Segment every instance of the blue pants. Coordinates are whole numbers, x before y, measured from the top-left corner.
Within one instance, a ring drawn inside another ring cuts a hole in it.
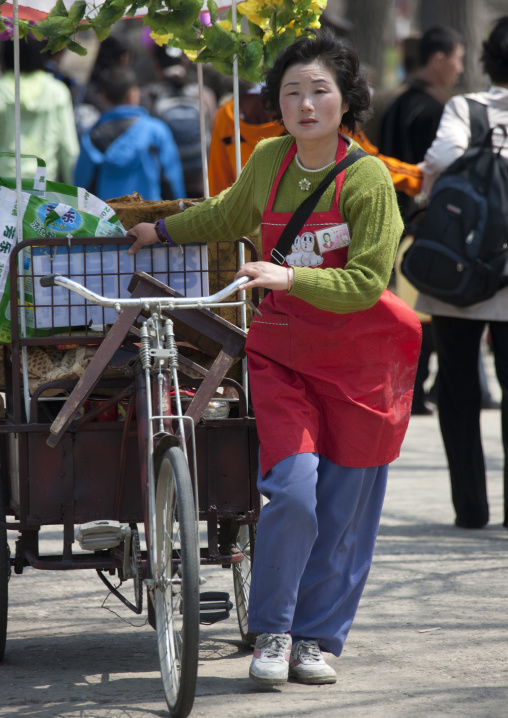
[[[291,631],[294,642],[301,639],[316,640],[321,648],[339,656],[356,612],[371,565],[386,487],[388,466],[361,469],[342,467],[312,452],[288,457],[274,466],[265,476],[258,478],[258,489],[270,501],[263,507],[259,520],[250,592],[249,631],[256,633],[283,633]]]

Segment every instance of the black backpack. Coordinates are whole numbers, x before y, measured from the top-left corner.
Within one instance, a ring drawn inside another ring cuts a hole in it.
[[[419,291],[445,302],[461,307],[469,306],[492,297],[499,289],[508,285],[508,277],[502,275],[508,255],[508,161],[501,156],[501,149],[493,148],[492,137],[494,130],[499,128],[503,134],[503,143],[507,137],[507,129],[502,126],[490,129],[485,105],[467,98],[471,122],[471,143],[466,152],[448,167],[434,185],[424,217],[415,230],[413,243],[403,256],[401,267],[402,273]]]

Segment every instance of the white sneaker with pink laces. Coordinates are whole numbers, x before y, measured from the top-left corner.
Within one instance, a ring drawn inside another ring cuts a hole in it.
[[[292,647],[289,666],[289,675],[297,679],[300,683],[309,684],[328,684],[335,683],[337,679],[336,671],[325,662],[317,642],[313,640],[299,640]]]
[[[285,683],[288,679],[289,661],[291,650],[292,640],[290,634],[271,634],[263,633],[258,636],[255,644],[254,653],[249,672],[249,677],[256,682],[267,685],[276,685]]]

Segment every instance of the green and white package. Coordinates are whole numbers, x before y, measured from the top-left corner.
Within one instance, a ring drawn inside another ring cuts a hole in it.
[[[72,243],[72,238],[85,237],[124,236],[126,232],[111,207],[85,189],[45,180],[45,163],[38,158],[37,172],[34,180],[22,179],[22,217],[23,239],[66,238]],[[17,242],[17,197],[15,189],[16,182],[14,178],[0,178],[0,343],[10,343],[11,316],[9,299],[10,287],[8,274],[10,252]],[[27,277],[24,281],[25,307],[25,320],[28,336],[33,335],[33,290],[31,278]],[[24,271],[30,273],[31,252],[26,248],[24,259]]]

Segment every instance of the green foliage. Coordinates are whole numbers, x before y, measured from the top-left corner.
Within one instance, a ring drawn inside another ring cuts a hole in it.
[[[242,46],[241,47],[239,55],[239,65],[242,69],[242,77],[249,81],[254,82],[258,81],[263,70],[264,47],[262,42],[254,39]]]
[[[279,53],[291,44],[296,38],[296,32],[290,28],[287,28],[284,33],[272,36],[265,45],[264,51],[265,55],[265,63],[267,67],[270,67]]]
[[[77,25],[83,18],[85,14],[86,10],[86,0],[76,0],[73,4],[69,10],[69,20],[74,24],[72,25]]]
[[[203,34],[207,49],[212,56],[216,56],[222,59],[230,57],[238,52],[239,46],[238,40],[235,33],[227,31],[218,24],[204,28]]]
[[[254,82],[260,79],[266,67],[271,65],[279,52],[293,42],[300,33],[319,19],[320,9],[316,10],[316,0],[261,0],[246,13],[248,33],[240,32],[239,28],[227,29],[220,24],[218,6],[214,0],[208,0],[207,6],[210,13],[212,26],[202,28],[199,15],[203,0],[99,0],[95,3],[99,10],[96,14],[87,10],[86,0],[75,0],[68,12],[62,0],[57,1],[46,19],[38,23],[33,30],[35,37],[48,40],[44,50],[55,52],[66,47],[80,55],[85,55],[87,50],[75,41],[77,33],[91,26],[100,42],[110,35],[112,25],[123,17],[135,15],[141,8],[147,8],[144,24],[150,27],[153,32],[165,38],[164,42],[188,52],[200,53],[195,59],[199,62],[211,62],[220,73],[231,75],[233,59],[238,56],[239,74],[246,79]],[[231,20],[231,10],[226,16]],[[0,33],[3,28],[0,19]]]
[[[211,21],[212,23],[216,23],[218,21],[219,17],[219,9],[217,3],[212,0],[208,0],[207,5],[209,11],[211,16]]]
[[[64,4],[63,0],[57,0],[57,1],[53,9],[50,11],[49,16],[51,17],[56,16],[67,17],[68,13]]]
[[[263,29],[254,23],[249,20],[247,20],[250,35],[254,38],[258,38],[262,40],[264,33]]]

